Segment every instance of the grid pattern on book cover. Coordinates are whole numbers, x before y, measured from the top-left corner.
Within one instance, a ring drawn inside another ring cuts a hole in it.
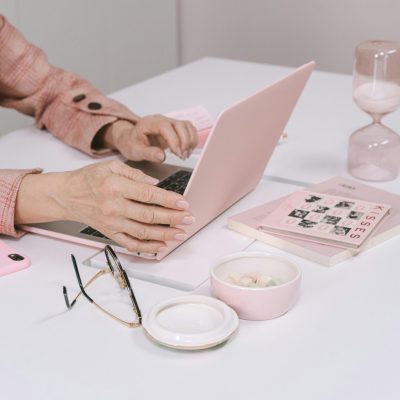
[[[359,247],[367,238],[380,222],[390,209],[390,205],[369,202],[308,191],[299,191],[292,194],[286,199],[259,224],[261,229],[278,234],[295,235],[300,238],[318,241],[327,241],[332,244],[353,247]]]

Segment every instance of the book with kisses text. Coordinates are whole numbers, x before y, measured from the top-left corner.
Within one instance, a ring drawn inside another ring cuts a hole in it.
[[[278,207],[263,219],[258,226],[260,230],[271,233],[334,246],[357,249],[361,246],[388,213],[391,207],[387,205],[357,200],[350,198],[318,193],[312,191],[302,190],[292,194],[280,203]]]
[[[234,230],[276,247],[327,266],[334,265],[356,254],[362,249],[366,249],[376,245],[400,233],[400,196],[345,178],[336,177],[309,188],[298,191],[286,197],[264,204],[231,217],[228,221],[228,227]]]

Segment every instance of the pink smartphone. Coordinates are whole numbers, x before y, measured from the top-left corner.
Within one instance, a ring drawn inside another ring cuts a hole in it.
[[[31,263],[29,258],[22,254],[14,248],[5,243],[0,240],[0,276],[6,275],[15,272],[25,269],[29,267]]]

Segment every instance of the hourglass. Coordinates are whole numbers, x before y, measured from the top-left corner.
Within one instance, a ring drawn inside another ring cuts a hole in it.
[[[381,123],[381,119],[386,115],[396,110],[400,104],[400,42],[380,41],[368,41],[362,43],[356,48],[355,57],[353,87],[353,98],[358,107],[370,115],[372,119],[372,123],[355,131],[351,136],[349,141],[348,164],[349,172],[356,178],[373,181],[386,181],[394,179],[398,176],[400,165],[400,136],[392,130]]]

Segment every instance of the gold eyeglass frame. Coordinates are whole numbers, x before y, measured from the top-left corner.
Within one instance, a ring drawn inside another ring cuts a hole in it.
[[[130,328],[135,328],[141,326],[142,318],[141,312],[137,302],[128,277],[113,249],[108,244],[104,249],[104,250],[107,261],[108,267],[105,268],[96,273],[88,282],[83,285],[75,257],[72,253],[71,258],[80,289],[80,291],[71,303],[68,297],[67,287],[63,286],[63,294],[68,309],[71,310],[80,296],[83,295],[90,302],[94,305],[101,311],[118,322]],[[137,322],[129,322],[122,319],[115,315],[111,312],[104,308],[96,302],[87,294],[86,289],[89,286],[98,278],[110,272],[122,290],[127,290],[131,301],[133,311],[137,318]]]

